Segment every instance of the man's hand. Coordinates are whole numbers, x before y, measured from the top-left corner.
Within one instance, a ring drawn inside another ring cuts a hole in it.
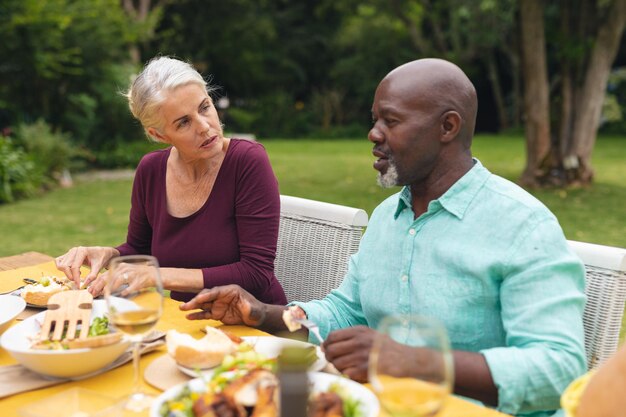
[[[358,382],[368,382],[368,367],[369,355],[374,341],[378,333],[374,330],[365,326],[358,326],[334,331],[329,334],[322,346],[327,360],[331,362],[341,373]]]
[[[230,325],[242,324],[253,327],[259,327],[263,325],[266,317],[266,305],[260,302],[249,293],[237,285],[227,285],[203,290],[190,301],[181,305],[180,309],[184,311],[201,310],[188,314],[187,318],[191,320],[211,319],[218,320],[225,324]]]

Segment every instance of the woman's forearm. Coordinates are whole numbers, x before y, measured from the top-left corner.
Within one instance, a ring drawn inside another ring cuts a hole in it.
[[[188,292],[198,292],[204,289],[204,283],[202,269],[171,268],[161,268],[160,270],[164,288],[171,291]]]

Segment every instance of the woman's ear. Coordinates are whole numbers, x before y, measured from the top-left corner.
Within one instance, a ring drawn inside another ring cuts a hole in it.
[[[451,110],[444,113],[441,118],[441,137],[443,142],[451,142],[455,138],[456,138],[461,128],[462,123],[462,119],[459,113]]]
[[[150,127],[146,129],[146,130],[149,135],[156,140],[163,143],[168,143],[165,136],[161,134],[158,130],[152,127]]]

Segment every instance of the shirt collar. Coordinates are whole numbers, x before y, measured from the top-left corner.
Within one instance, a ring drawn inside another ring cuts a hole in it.
[[[462,177],[447,190],[439,199],[435,200],[443,208],[461,220],[470,204],[491,174],[481,163],[478,159],[474,158],[474,166]],[[410,187],[404,186],[400,192],[397,206],[394,215],[395,220],[405,208],[412,208]],[[433,201],[430,202],[429,207],[433,207]]]

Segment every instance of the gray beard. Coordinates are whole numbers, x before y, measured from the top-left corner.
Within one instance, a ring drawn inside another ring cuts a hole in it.
[[[383,188],[391,188],[398,185],[398,173],[395,162],[391,158],[388,161],[388,166],[387,171],[383,174],[379,172],[377,178],[377,184]]]

